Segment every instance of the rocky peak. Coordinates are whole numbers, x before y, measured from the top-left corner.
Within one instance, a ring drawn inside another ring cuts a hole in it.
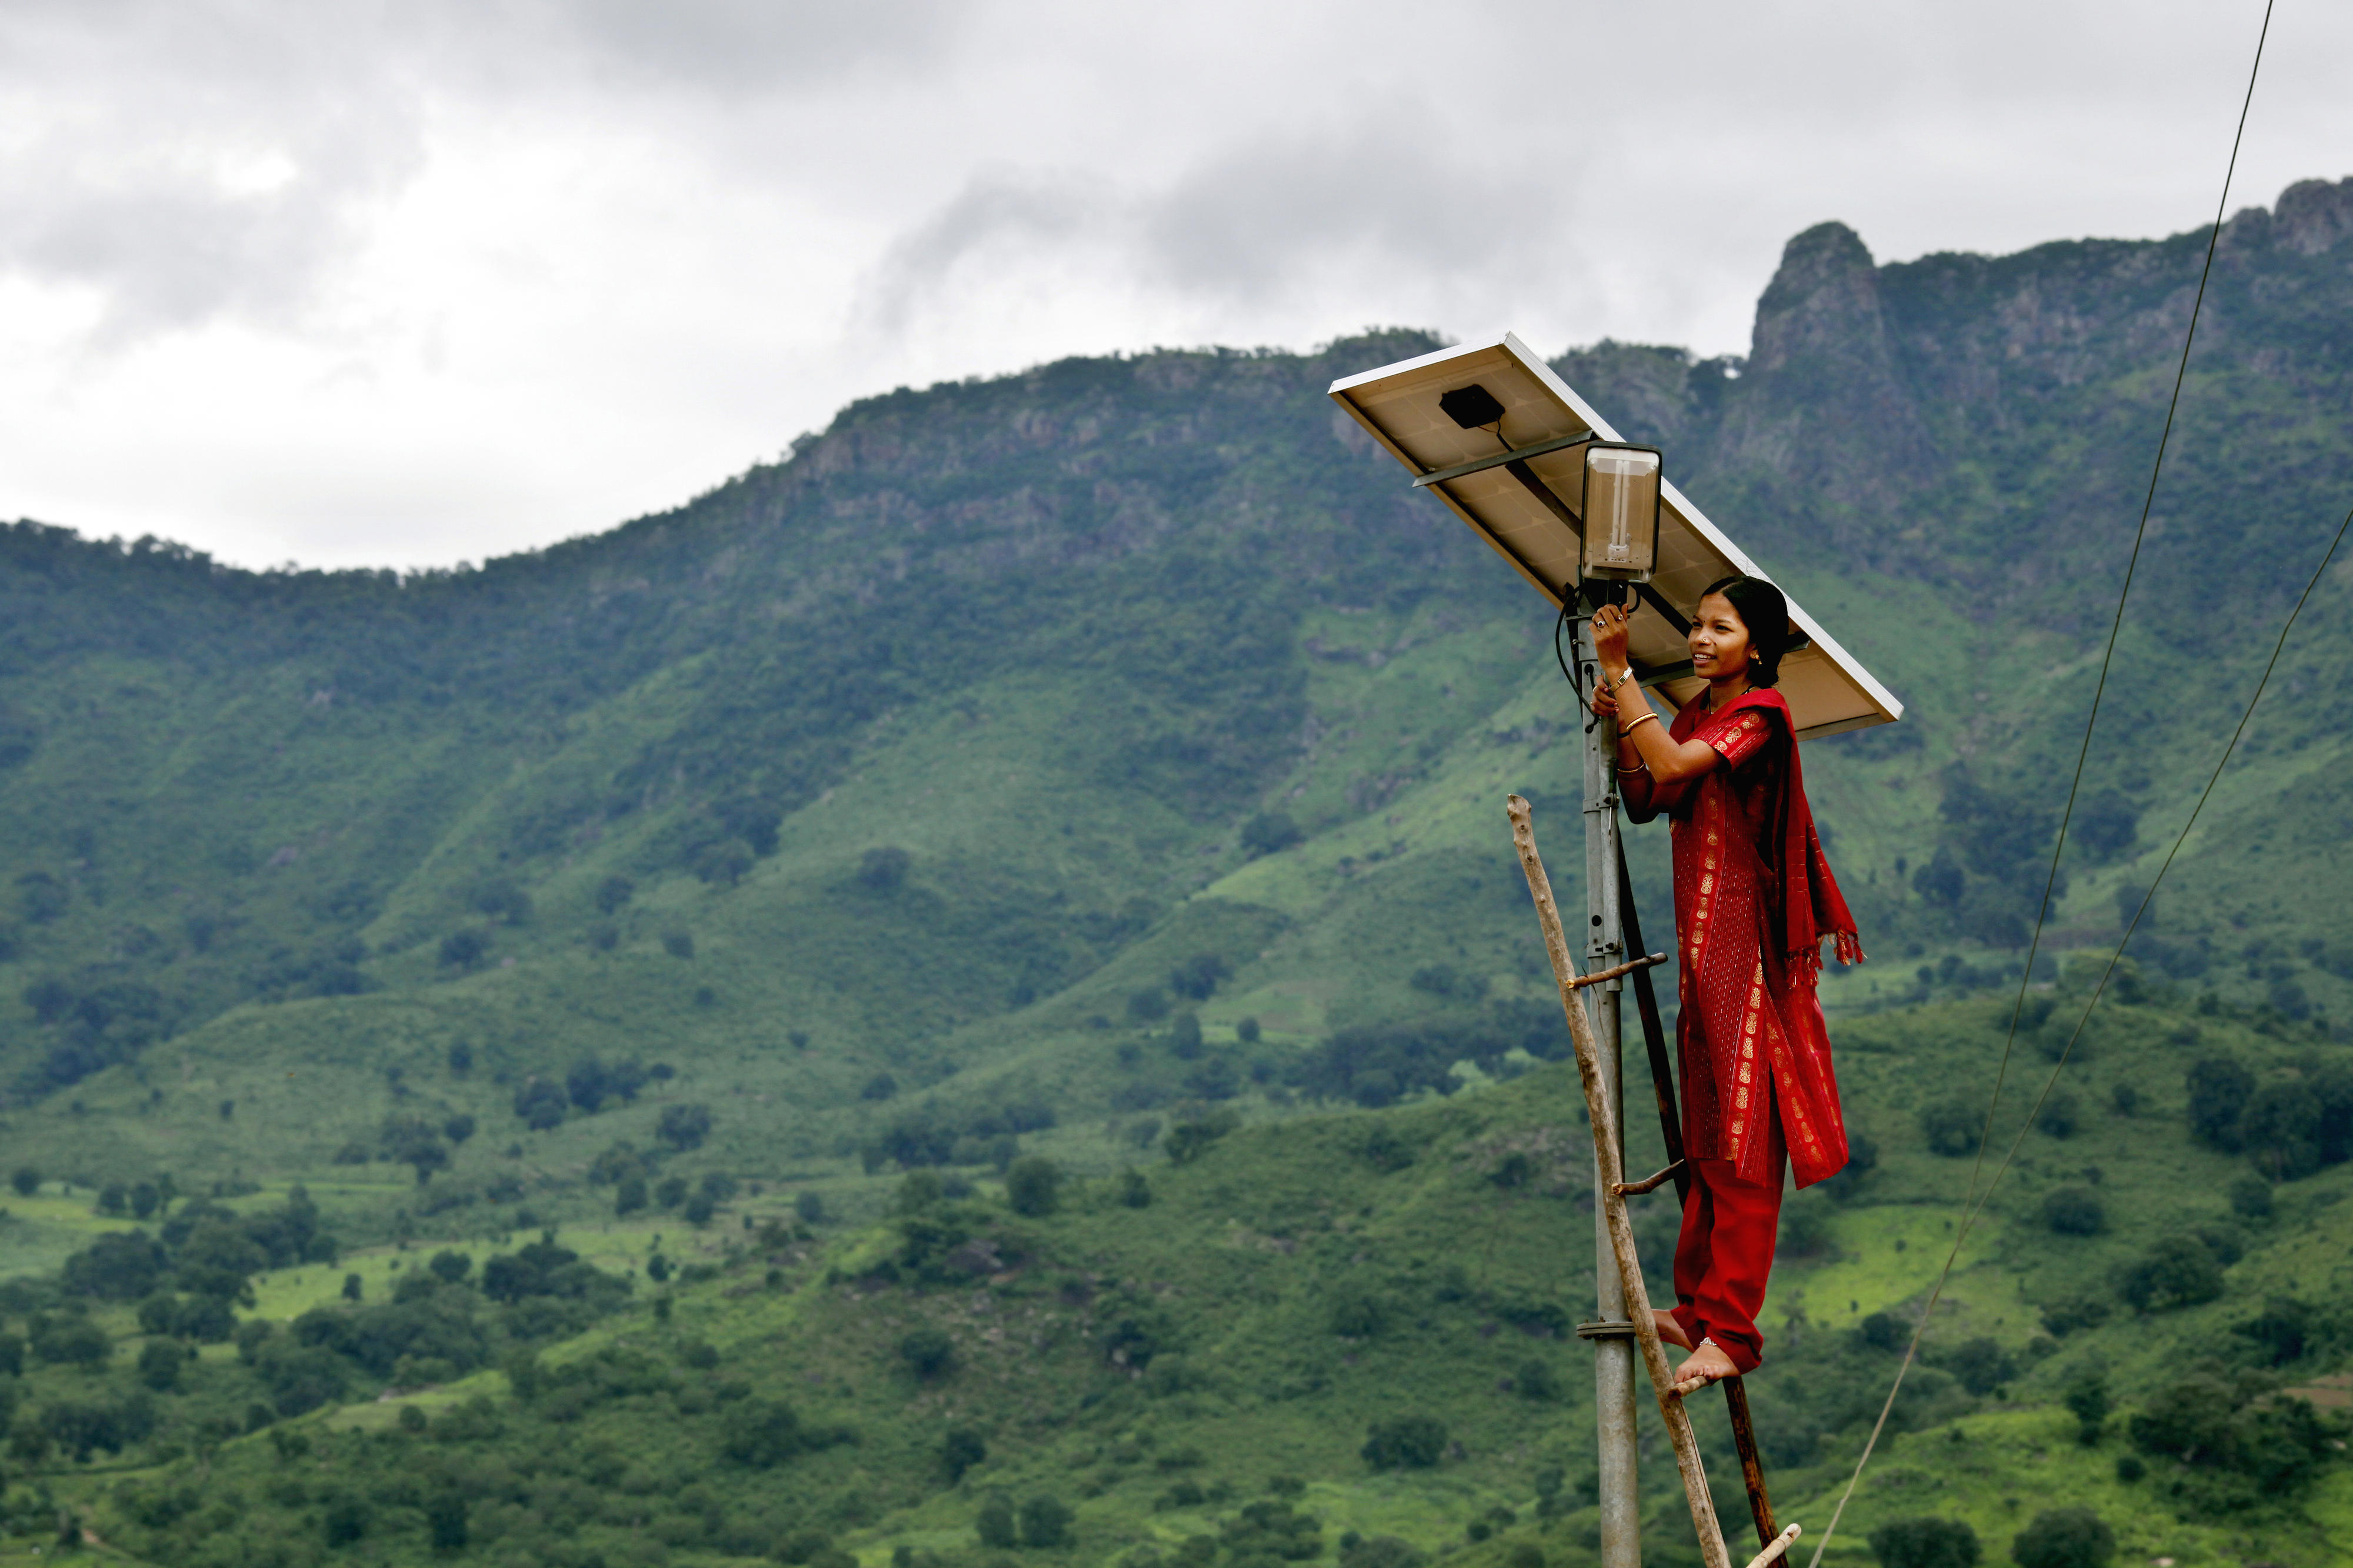
[[[1858,352],[1883,360],[1886,353],[1886,335],[1874,259],[1859,236],[1843,223],[1825,222],[1799,234],[1787,244],[1780,267],[1757,304],[1748,373],[1768,376],[1825,353],[1849,359]]]
[[[1749,361],[1725,411],[1717,453],[1724,463],[1796,486],[1815,500],[1806,526],[1818,542],[1827,540],[1856,559],[1878,562],[1907,547],[1904,514],[1932,452],[1914,395],[1899,368],[1876,266],[1859,235],[1843,224],[1830,221],[1809,229],[1788,241],[1779,269],[1758,302]]]
[[[2273,234],[2276,243],[2305,255],[2316,255],[2327,251],[2353,233],[2353,177],[2333,183],[2316,179],[2299,182],[2287,187],[2278,198],[2273,216]]]

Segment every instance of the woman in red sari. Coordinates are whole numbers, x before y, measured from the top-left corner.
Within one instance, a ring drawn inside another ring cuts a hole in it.
[[[1677,1373],[1683,1389],[1755,1369],[1764,1347],[1757,1323],[1774,1253],[1786,1166],[1800,1188],[1836,1173],[1847,1161],[1847,1142],[1817,984],[1820,938],[1831,937],[1842,964],[1862,960],[1854,925],[1829,869],[1807,803],[1788,705],[1774,689],[1790,637],[1786,599],[1774,585],[1745,575],[1718,582],[1702,598],[1688,638],[1694,669],[1710,688],[1667,723],[1660,721],[1627,663],[1627,611],[1614,605],[1596,611],[1593,638],[1603,671],[1593,710],[1618,721],[1620,790],[1634,822],[1670,816],[1679,963],[1678,1052],[1689,1188],[1673,1267],[1677,1307],[1655,1313],[1662,1339],[1693,1352]]]

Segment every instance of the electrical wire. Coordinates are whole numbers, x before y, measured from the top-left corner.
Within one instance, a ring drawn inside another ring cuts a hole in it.
[[[1599,715],[1589,711],[1581,682],[1571,661],[1564,650],[1562,637],[1570,621],[1572,611],[1578,601],[1573,589],[1562,604],[1554,631],[1553,641],[1556,657],[1563,673],[1577,697],[1579,709],[1584,710],[1584,733],[1590,734],[1599,721]]]
[[[1959,1253],[1995,1186],[2009,1168],[2021,1143],[2015,1141],[1980,1194],[1978,1187],[2039,944],[2052,897],[2069,828],[2099,715],[2121,626],[2147,530],[2147,526],[2185,381],[2275,1],[2267,0],[2220,198],[2209,239],[2198,289],[2142,507],[2104,653],[2090,712],[2088,715],[1996,1074],[1991,1099],[1978,1142],[1976,1157],[1963,1204],[1966,1212],[1918,1322],[1909,1341],[1876,1422],[1873,1427],[1831,1519],[1817,1542],[1809,1568],[1818,1568],[1880,1439],[1909,1369],[1916,1359],[1919,1346],[1955,1266]],[[2243,718],[2206,789],[2208,795],[2244,730],[2247,717]],[[2035,1104],[2038,1110],[2055,1085],[2065,1060],[2063,1053]],[[2300,597],[2279,639],[2282,647],[2306,598]],[[2182,841],[2177,841],[2165,864],[2168,868]],[[2025,1128],[2031,1125],[2031,1117],[2021,1126],[2018,1140],[2023,1141]],[[2263,679],[2267,683],[2273,665],[2266,665]],[[2202,810],[2207,795],[2201,794],[2197,809]],[[2071,1035],[2067,1048],[2072,1051],[2076,1036]],[[2104,989],[2108,976],[2104,971],[2100,988]],[[2273,655],[2274,665],[2280,654],[2276,646]],[[2336,543],[2332,542],[2328,556],[2334,557]],[[2247,716],[2252,716],[2253,702],[2248,704]],[[2305,597],[2308,597],[2311,588],[2308,584]],[[2353,514],[2348,514],[2348,522],[2353,522]],[[2084,1026],[2080,1019],[2077,1035]]]

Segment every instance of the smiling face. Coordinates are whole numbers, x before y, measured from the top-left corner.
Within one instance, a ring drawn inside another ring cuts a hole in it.
[[[1751,642],[1749,630],[1727,598],[1720,594],[1708,594],[1700,602],[1687,639],[1694,673],[1714,682],[1746,674],[1749,671]]]

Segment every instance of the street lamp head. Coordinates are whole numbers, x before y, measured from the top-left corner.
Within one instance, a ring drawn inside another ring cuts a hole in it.
[[[1662,455],[1655,448],[1598,441],[1585,450],[1582,570],[1585,576],[1619,581],[1648,581],[1657,565],[1662,473]]]

